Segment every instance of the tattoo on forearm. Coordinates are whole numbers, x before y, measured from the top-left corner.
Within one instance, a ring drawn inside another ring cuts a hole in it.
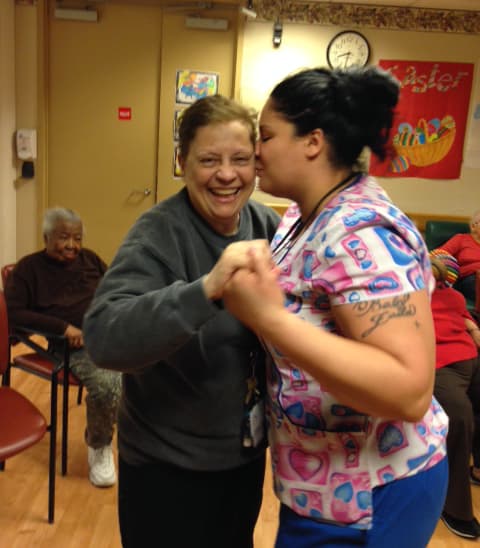
[[[416,313],[416,306],[409,302],[410,294],[394,297],[390,300],[375,300],[354,304],[354,313],[360,317],[367,317],[371,324],[371,327],[362,333],[360,337],[364,338],[371,334],[376,328],[387,323],[392,319],[402,317],[414,316]]]

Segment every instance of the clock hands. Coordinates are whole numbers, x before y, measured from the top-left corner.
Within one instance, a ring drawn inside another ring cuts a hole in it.
[[[337,55],[337,58],[345,57],[344,67],[346,68],[348,65],[349,59],[352,54],[350,51],[349,51],[342,54]]]

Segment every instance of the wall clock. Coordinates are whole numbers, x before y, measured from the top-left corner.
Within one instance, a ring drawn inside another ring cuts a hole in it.
[[[347,69],[355,66],[362,67],[367,64],[370,54],[370,47],[366,38],[360,33],[356,31],[351,30],[347,31],[343,31],[333,37],[328,45],[326,54],[328,63],[331,68]]]

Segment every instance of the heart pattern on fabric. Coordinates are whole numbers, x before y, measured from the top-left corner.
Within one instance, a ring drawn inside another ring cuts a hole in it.
[[[335,253],[333,249],[329,246],[327,246],[327,248],[325,250],[325,257],[327,258],[331,258],[335,257]]]
[[[290,417],[294,419],[301,419],[303,416],[304,412],[304,408],[301,402],[296,402],[285,409],[286,413],[289,417]]]
[[[362,510],[367,510],[372,504],[372,497],[370,492],[368,491],[361,491],[356,494],[357,506]]]
[[[404,446],[405,442],[405,439],[402,431],[393,424],[388,424],[381,433],[378,440],[378,447],[381,454],[387,454],[391,452]]]
[[[351,483],[347,482],[337,487],[334,491],[334,497],[342,501],[347,504],[353,499],[354,491]]]
[[[295,495],[295,503],[300,506],[304,508],[306,507],[308,501],[308,497],[303,493],[302,493]]]
[[[307,454],[297,449],[293,449],[289,455],[289,462],[294,471],[305,481],[307,481],[313,477],[322,469],[323,463],[322,459],[314,455]]]

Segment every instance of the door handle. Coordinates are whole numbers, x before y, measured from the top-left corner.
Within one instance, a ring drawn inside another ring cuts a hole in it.
[[[152,194],[152,190],[149,188],[145,188],[143,189],[132,189],[130,193],[126,198],[125,203],[134,206],[139,206],[144,201],[146,197],[150,196]]]
[[[133,189],[130,194],[129,197],[142,195],[142,196],[146,197],[150,195],[152,191],[151,190],[150,188],[146,188],[142,190],[138,189]]]

